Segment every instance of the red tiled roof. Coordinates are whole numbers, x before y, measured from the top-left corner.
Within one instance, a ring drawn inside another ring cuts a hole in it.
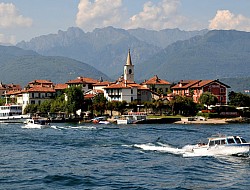
[[[68,87],[68,85],[66,84],[56,84],[55,86],[55,90],[61,90],[69,88]]]
[[[222,85],[227,86],[225,87],[230,88],[229,86],[224,84],[217,80],[187,80],[185,81],[181,81],[176,85],[171,88],[174,89],[180,89],[195,88],[199,88],[207,85],[213,82],[217,82],[221,84]]]
[[[54,84],[49,80],[43,80],[37,79],[39,80],[34,80],[28,83],[31,84],[37,83],[42,84]]]
[[[89,84],[93,84],[98,83],[98,80],[90,78],[84,77],[78,77],[78,78],[71,80],[70,79],[67,83],[66,81],[66,84],[84,84],[88,83]]]
[[[21,94],[22,91],[20,90],[16,91],[18,90],[11,90],[13,91],[9,91],[5,94],[8,95],[14,95]]]
[[[122,88],[120,89],[124,88],[128,88],[127,89],[131,88],[131,86],[127,84],[126,85],[123,83],[116,83],[118,84],[113,84],[109,86],[105,87],[105,89],[113,89]]]
[[[191,87],[193,88],[197,88],[202,87],[214,81],[215,80],[202,80],[200,81]]]
[[[172,87],[172,89],[184,89],[189,88],[194,85],[200,81],[202,80],[184,80],[186,81],[183,80],[179,82],[179,83]]]
[[[156,74],[154,77],[150,78],[151,79],[144,81],[146,82],[141,83],[145,85],[146,83],[146,85],[157,84],[165,84],[169,85],[171,83],[169,82],[159,78],[158,77]]]
[[[148,88],[144,87],[141,85],[134,82],[132,83],[125,83],[124,81],[116,84],[113,84],[109,86],[105,87],[105,89],[127,89],[137,87],[138,89],[145,90],[149,90]]]
[[[55,92],[55,89],[49,87],[35,86],[34,87],[21,91],[24,92],[48,92],[52,93]]]
[[[192,88],[196,88],[203,87],[213,82],[219,83],[220,84],[228,88],[229,88],[231,87],[223,83],[218,80],[203,80],[193,86],[192,87]]]
[[[22,89],[20,85],[18,84],[3,84],[0,86],[0,90],[21,90]]]
[[[111,84],[112,84],[112,83],[108,81],[104,81],[102,82],[98,81],[97,83],[93,84],[93,86],[107,86]]]

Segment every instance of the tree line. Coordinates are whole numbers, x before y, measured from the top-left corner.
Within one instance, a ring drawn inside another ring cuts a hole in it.
[[[199,110],[206,109],[211,105],[215,105],[218,101],[217,97],[212,94],[208,92],[203,93],[199,99],[199,103],[195,103],[192,97],[179,96],[175,96],[169,101],[165,99],[154,100],[149,102],[140,102],[136,100],[131,102],[121,101],[109,101],[105,98],[103,94],[98,94],[92,99],[84,99],[84,96],[81,87],[71,87],[64,90],[66,91],[56,94],[54,99],[47,100],[41,103],[40,105],[36,104],[31,104],[27,105],[24,111],[26,113],[55,113],[62,112],[76,116],[76,111],[81,109],[82,113],[84,111],[91,111],[93,115],[102,115],[108,110],[112,116],[114,110],[122,114],[129,110],[134,111],[144,111],[148,113],[162,115],[176,115],[191,116],[196,115]],[[229,93],[229,105],[236,107],[250,107],[250,96],[246,94],[234,92],[233,91]],[[2,105],[4,100],[1,100]]]

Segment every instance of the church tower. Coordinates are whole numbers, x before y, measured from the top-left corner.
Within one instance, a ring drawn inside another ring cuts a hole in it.
[[[131,60],[130,49],[128,52],[126,65],[124,65],[124,79],[125,81],[134,82],[134,65],[133,65]]]

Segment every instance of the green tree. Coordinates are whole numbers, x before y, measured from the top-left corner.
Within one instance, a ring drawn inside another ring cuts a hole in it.
[[[107,105],[107,109],[111,111],[111,117],[112,115],[113,117],[113,113],[112,112],[115,111],[116,111],[116,106],[118,105],[118,101],[108,101]]]
[[[121,101],[116,101],[114,102],[115,108],[114,110],[120,112],[121,114],[122,115],[125,111],[127,107],[127,102],[125,101],[119,102]]]
[[[133,112],[136,112],[137,110],[138,101],[134,100],[134,101],[129,102],[129,108],[132,109]]]
[[[100,94],[96,95],[93,99],[93,108],[96,112],[101,114],[102,115],[105,111],[107,107],[107,100],[104,96],[103,94]]]
[[[43,102],[38,106],[38,111],[42,113],[46,113],[50,112],[52,102],[54,101],[52,100],[47,100]]]
[[[153,102],[153,107],[156,113],[157,112],[158,113],[159,111],[161,116],[162,114],[162,110],[164,106],[164,104],[162,100],[160,99]]]
[[[229,97],[230,106],[231,105],[241,107],[249,107],[250,105],[250,96],[246,94],[240,93],[236,93],[233,91],[231,92],[230,92],[228,97]]]
[[[25,115],[27,113],[37,113],[38,109],[38,105],[36,104],[30,104],[25,107],[24,111]]]
[[[173,115],[179,114],[182,115],[187,116],[191,115],[195,115],[197,112],[197,104],[193,102],[193,99],[189,97],[181,96],[175,96],[173,100],[172,100],[168,103],[172,110]]]
[[[149,101],[147,101],[143,103],[144,106],[146,110],[146,113],[148,113],[148,109],[152,108],[152,105],[153,103]]]
[[[77,87],[73,86],[69,88],[67,88],[65,92],[67,97],[67,101],[66,105],[68,113],[74,113],[72,114],[76,115],[76,111],[80,109],[83,109],[84,102],[84,98],[83,93],[81,89],[81,87]]]
[[[1,106],[5,105],[6,101],[4,98],[0,98],[0,106]]]
[[[61,96],[57,96],[55,100],[51,102],[51,105],[50,112],[54,113],[59,112],[65,112],[67,109],[67,102],[65,100],[65,96],[63,95],[59,95]]]
[[[218,98],[216,96],[209,92],[205,92],[200,96],[199,101],[200,103],[204,105],[205,103],[207,106],[207,110],[209,106],[212,105],[216,105],[214,104],[218,103]]]

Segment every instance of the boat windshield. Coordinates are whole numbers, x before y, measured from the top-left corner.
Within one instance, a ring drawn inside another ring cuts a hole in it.
[[[240,138],[239,137],[235,137],[235,140],[237,144],[241,144]]]
[[[228,138],[227,140],[228,144],[235,144],[235,142],[233,138]]]
[[[247,143],[245,139],[241,138],[242,143]]]

